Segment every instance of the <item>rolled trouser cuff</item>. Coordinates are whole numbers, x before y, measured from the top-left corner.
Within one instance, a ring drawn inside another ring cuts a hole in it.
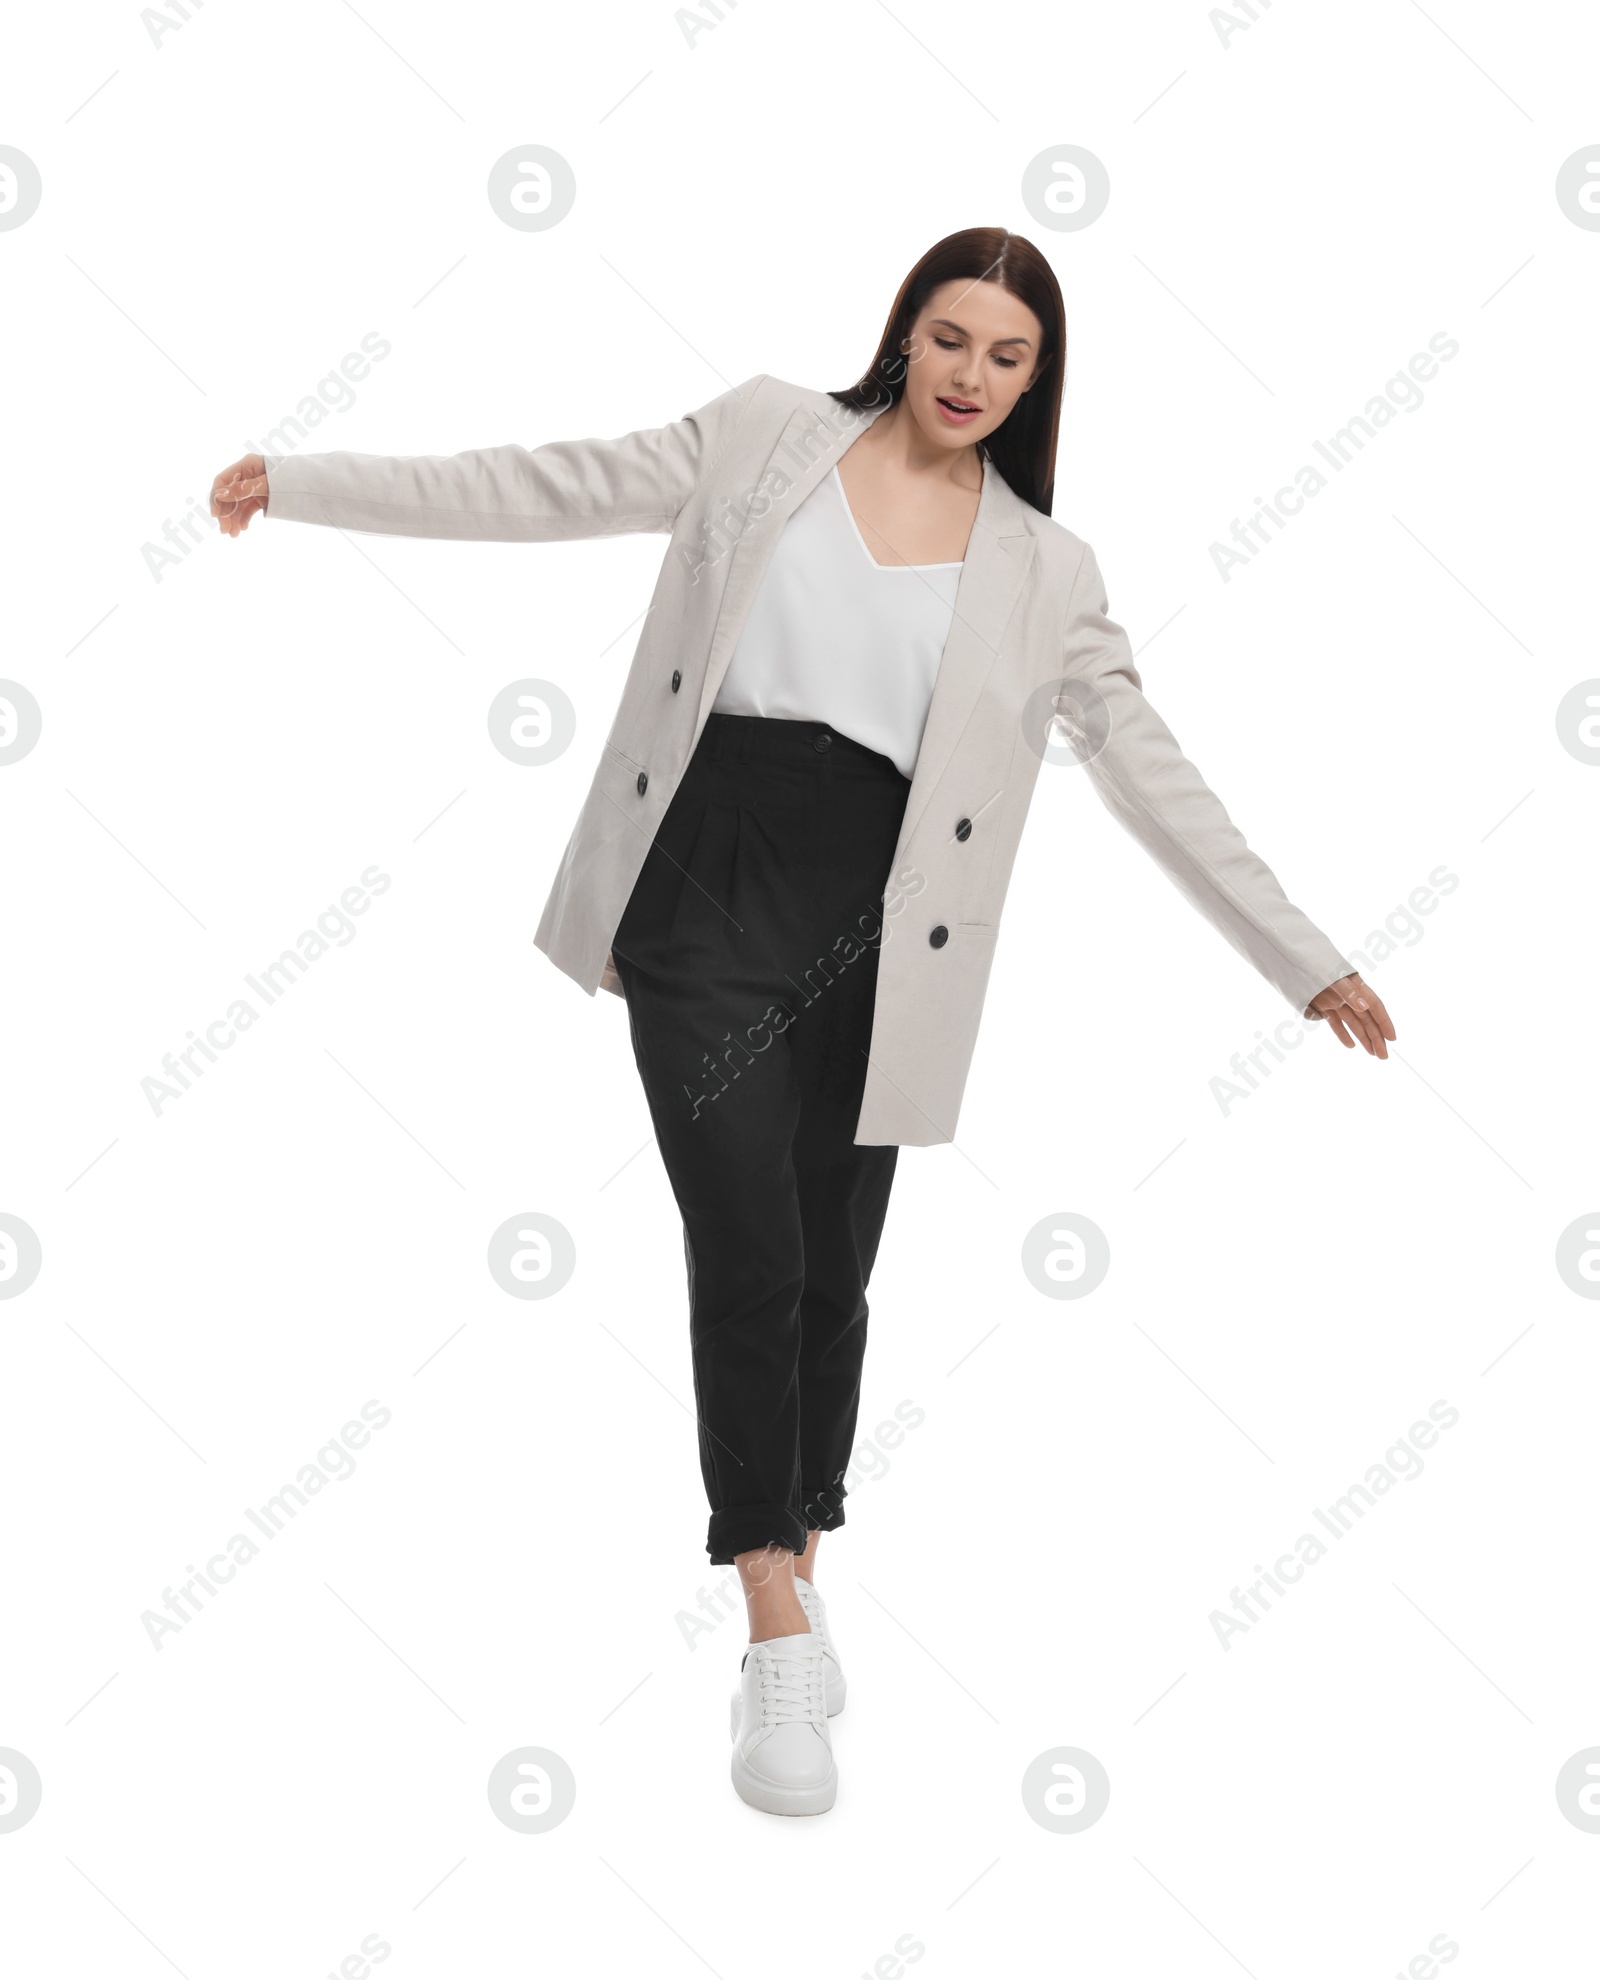
[[[712,1513],[708,1526],[707,1551],[712,1565],[731,1565],[737,1555],[771,1545],[777,1545],[802,1554],[807,1546],[807,1522],[789,1505],[768,1504],[720,1509]]]
[[[820,1487],[802,1492],[800,1511],[807,1529],[826,1532],[834,1530],[845,1524],[844,1492],[840,1487],[828,1488]]]

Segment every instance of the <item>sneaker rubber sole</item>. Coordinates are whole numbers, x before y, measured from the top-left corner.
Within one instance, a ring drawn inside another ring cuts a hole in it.
[[[802,1788],[783,1788],[755,1773],[735,1744],[732,1756],[731,1777],[735,1790],[743,1801],[763,1812],[778,1815],[801,1816],[828,1812],[835,1804],[838,1782],[837,1765],[831,1763],[828,1775],[822,1782]],[[737,1721],[733,1733],[737,1737]]]

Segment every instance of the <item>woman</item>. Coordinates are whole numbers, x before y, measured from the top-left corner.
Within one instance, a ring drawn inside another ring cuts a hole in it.
[[[1188,896],[1294,1005],[1382,1060],[1395,1033],[1383,1006],[1252,852],[1147,701],[1088,544],[1049,519],[1066,341],[1061,291],[1036,248],[1002,229],[977,228],[941,240],[903,282],[875,360],[854,388],[824,394],[759,375],[670,426],[620,437],[436,457],[248,456],[216,478],[211,512],[236,536],[254,514],[420,536],[539,541],[650,530],[672,538],[616,719],[534,939],[582,987],[625,996],[633,1050],[684,1227],[709,1559],[739,1569],[751,1632],[733,1705],[733,1782],[745,1801],[775,1814],[829,1809],[838,1783],[828,1723],[846,1689],[815,1578],[820,1533],[840,1527],[865,1346],[868,1286],[900,1147],[952,1139],[1009,877],[1040,761],[1066,751]]]

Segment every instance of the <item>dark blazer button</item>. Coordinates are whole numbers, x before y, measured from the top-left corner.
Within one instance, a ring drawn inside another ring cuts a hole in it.
[[[682,676],[681,671],[674,669],[671,679],[671,688],[674,693],[678,692],[681,686]]]
[[[832,745],[833,738],[828,732],[824,731],[814,738],[814,748],[819,752],[826,752]]]
[[[637,782],[637,791],[642,796],[646,791],[648,779],[646,771],[641,770],[638,775]]]
[[[965,841],[971,834],[972,826],[969,818],[962,818],[958,823],[955,829],[955,835],[959,841]]]
[[[943,946],[948,939],[948,928],[942,924],[936,926],[930,931],[929,940],[931,945],[937,948]]]

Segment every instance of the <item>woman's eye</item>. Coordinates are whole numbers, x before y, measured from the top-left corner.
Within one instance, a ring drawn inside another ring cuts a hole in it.
[[[932,341],[939,348],[947,350],[955,350],[961,348],[958,342],[934,335]],[[997,356],[996,361],[1008,369],[1016,369],[1019,361],[1005,357]]]

